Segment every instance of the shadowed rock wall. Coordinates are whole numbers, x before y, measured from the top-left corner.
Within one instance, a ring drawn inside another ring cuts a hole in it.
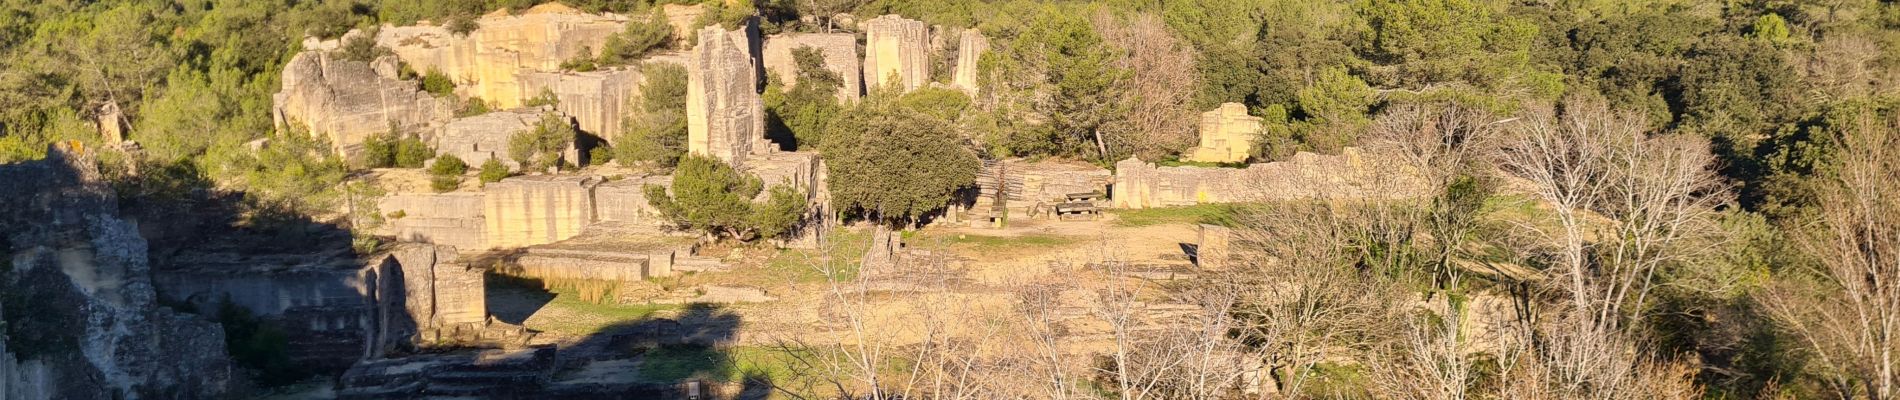
[[[89,153],[76,142],[53,146],[46,159],[0,166],[0,236],[0,264],[9,272],[0,276],[0,301],[8,311],[0,351],[0,394],[8,399],[219,398],[231,390],[232,370],[225,352],[223,331],[214,323],[159,306],[153,284],[145,240],[138,235],[136,225],[120,217],[116,195],[100,178]]]

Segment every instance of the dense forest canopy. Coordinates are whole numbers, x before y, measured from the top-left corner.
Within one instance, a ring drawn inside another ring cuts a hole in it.
[[[1708,370],[1697,376],[1717,393],[1746,393],[1776,385],[1810,389],[1861,385],[1852,371],[1807,368],[1791,334],[1763,324],[1729,322],[1763,306],[1755,293],[1792,293],[1762,276],[1800,276],[1795,266],[1829,266],[1813,249],[1794,249],[1778,231],[1800,232],[1843,198],[1880,198],[1876,180],[1845,186],[1838,177],[1864,172],[1869,155],[1846,150],[1892,145],[1893,125],[1900,111],[1900,3],[1880,0],[1175,0],[1029,1],[933,0],[714,0],[715,15],[761,15],[767,33],[848,29],[837,16],[897,14],[949,29],[977,29],[995,43],[978,65],[981,90],[973,96],[932,88],[901,96],[904,118],[968,136],[985,157],[1068,157],[1106,165],[1130,157],[1170,162],[1193,143],[1198,113],[1234,101],[1266,121],[1254,160],[1280,160],[1300,151],[1334,153],[1403,122],[1398,117],[1441,105],[1504,119],[1545,115],[1554,127],[1599,108],[1617,124],[1636,124],[1657,143],[1638,141],[1631,146],[1674,146],[1676,137],[1705,139],[1717,168],[1706,191],[1733,191],[1733,201],[1718,195],[1723,229],[1739,232],[1715,271],[1670,270],[1687,287],[1709,275],[1743,276],[1714,289],[1663,291],[1653,303],[1661,315],[1634,325],[1657,330],[1665,350],[1705,356]],[[342,184],[350,169],[307,134],[275,131],[271,108],[282,68],[307,36],[334,39],[351,29],[423,21],[463,25],[492,10],[530,7],[541,0],[270,0],[5,0],[0,6],[0,163],[39,158],[49,143],[71,139],[101,145],[99,124],[120,124],[141,150],[135,159],[107,159],[108,171],[143,170],[118,184],[124,197],[177,198],[177,182],[205,182],[243,195],[260,209],[314,214],[334,210],[357,193]],[[831,86],[778,87],[775,82],[766,96],[792,138],[816,145],[850,136],[824,134],[868,117],[831,104]],[[588,11],[641,14],[662,3],[696,3],[691,0],[566,1]],[[679,143],[620,145],[618,159],[676,162]],[[636,138],[681,132],[680,121],[663,120]],[[815,72],[801,82],[838,83]],[[274,141],[259,151],[245,145],[261,138]],[[643,107],[648,114],[671,109],[663,104]],[[932,79],[952,79],[937,64]],[[957,62],[941,54],[932,63]]]

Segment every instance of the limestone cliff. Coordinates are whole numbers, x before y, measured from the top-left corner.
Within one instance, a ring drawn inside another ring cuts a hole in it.
[[[973,96],[977,94],[978,89],[978,67],[982,56],[991,48],[988,39],[975,29],[967,29],[962,31],[957,49],[958,53],[952,81],[953,86]]]
[[[369,63],[345,60],[331,52],[315,50],[302,52],[293,57],[282,73],[282,90],[275,95],[274,117],[279,127],[301,126],[309,129],[311,134],[325,136],[340,153],[352,153],[369,135],[388,132],[392,127],[404,131],[430,136],[454,114],[450,101],[438,98],[420,90],[415,82],[396,79],[390,72],[396,71],[394,58],[384,57]]]
[[[743,35],[734,35],[713,25],[700,30],[698,43],[689,55],[687,101],[688,153],[717,158],[737,167],[744,163],[746,156],[770,148],[762,142],[764,138],[764,107],[756,87],[756,69]]]
[[[499,10],[477,19],[478,29],[465,35],[454,34],[440,26],[384,26],[376,38],[379,45],[393,49],[396,55],[418,72],[439,71],[452,78],[458,85],[458,94],[467,97],[479,97],[502,108],[516,107],[539,92],[525,91],[520,76],[520,71],[559,71],[561,63],[582,55],[591,56],[600,49],[608,36],[624,29],[626,17],[610,14],[591,14],[557,3],[547,3],[513,14],[508,10]]]
[[[888,85],[894,85],[906,91],[923,87],[929,83],[929,29],[923,22],[904,18],[896,15],[885,15],[866,21],[866,46],[864,62],[865,86],[871,90]]]
[[[772,36],[764,40],[763,61],[765,69],[777,77],[788,87],[796,85],[798,72],[793,50],[804,47],[814,48],[822,53],[825,68],[839,76],[843,84],[837,95],[841,102],[854,102],[860,97],[863,90],[862,79],[855,34],[830,34],[792,33]]]
[[[76,143],[55,146],[45,160],[0,166],[0,230],[0,262],[9,267],[0,279],[0,301],[6,312],[5,349],[0,353],[0,391],[9,399],[83,399],[218,398],[229,392],[233,373],[224,349],[223,331],[216,324],[159,306],[153,288],[145,240],[138,235],[135,224],[119,217],[116,195],[99,178],[91,158]]]
[[[534,96],[551,93],[557,101],[555,109],[574,118],[580,130],[612,143],[624,129],[623,122],[640,107],[640,88],[647,80],[639,67],[616,67],[589,72],[557,72],[523,71],[519,76],[524,93]],[[686,63],[685,57],[669,54],[646,58],[645,63],[667,63],[682,65]]]
[[[534,129],[544,113],[549,112],[547,108],[519,108],[456,119],[446,124],[441,134],[437,135],[431,143],[439,154],[455,155],[471,167],[478,167],[492,158],[497,159],[511,170],[520,170],[520,163],[508,156],[508,141],[517,133]]]

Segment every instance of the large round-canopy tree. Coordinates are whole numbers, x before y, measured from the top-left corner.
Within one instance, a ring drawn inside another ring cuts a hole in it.
[[[948,121],[900,106],[894,99],[874,96],[833,124],[822,146],[828,169],[828,180],[834,209],[875,222],[877,227],[871,253],[867,254],[866,265],[888,261],[891,228],[911,226],[925,216],[943,209],[954,199],[955,192],[973,184],[980,165],[976,155]]]

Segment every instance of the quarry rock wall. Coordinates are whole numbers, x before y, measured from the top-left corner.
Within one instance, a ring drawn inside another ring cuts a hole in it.
[[[544,114],[552,110],[545,107],[520,108],[455,119],[446,124],[439,135],[435,136],[432,144],[438,154],[455,155],[472,168],[478,168],[490,159],[497,159],[512,172],[521,170],[521,164],[508,155],[509,140],[517,133],[533,130]]]
[[[823,56],[824,68],[840,77],[842,84],[837,96],[841,102],[855,102],[863,92],[861,64],[857,48],[857,40],[855,34],[789,33],[769,37],[764,41],[763,62],[765,70],[778,77],[787,88],[797,84],[798,67],[794,54],[795,49],[809,47],[818,50]]]
[[[0,279],[0,293],[7,293],[8,309],[25,311],[5,316],[9,334],[0,355],[0,393],[9,399],[82,398],[220,398],[232,391],[233,371],[225,352],[223,331],[214,323],[160,306],[153,285],[146,241],[138,235],[136,224],[120,217],[116,195],[100,177],[89,152],[76,141],[54,146],[43,160],[0,166],[0,220],[0,262],[11,271]]]
[[[384,57],[369,63],[341,59],[337,54],[323,51],[304,51],[294,56],[283,70],[281,90],[274,97],[274,119],[279,128],[307,127],[311,134],[325,136],[340,154],[353,154],[369,135],[389,132],[392,128],[429,137],[454,115],[451,103],[420,90],[415,82],[400,80],[377,72],[371,64],[379,64],[393,70],[394,58]]]
[[[981,57],[989,51],[990,47],[989,40],[976,29],[964,29],[959,38],[958,53],[952,79],[953,86],[974,97],[978,91],[978,68]]]
[[[894,85],[905,91],[913,90],[927,85],[930,80],[929,71],[930,31],[923,22],[904,18],[896,15],[884,15],[865,22],[866,41],[863,67],[867,91],[889,85]]]
[[[379,201],[378,211],[385,214],[384,233],[395,236],[398,240],[439,244],[469,249],[488,249],[485,230],[484,195],[480,192],[452,192],[448,193],[409,193],[386,195]]]
[[[764,108],[756,86],[757,72],[745,42],[734,40],[734,35],[716,26],[709,26],[699,31],[699,43],[691,51],[687,68],[689,81],[687,93],[688,153],[717,158],[736,167],[742,165],[749,154],[767,150],[764,140]]]
[[[557,3],[546,3],[514,14],[507,10],[500,10],[483,16],[476,21],[479,28],[465,35],[455,34],[440,26],[386,26],[381,28],[376,39],[378,44],[390,48],[417,72],[439,71],[456,81],[458,94],[467,97],[479,97],[501,108],[518,107],[538,92],[524,92],[520,76],[521,71],[558,71],[562,63],[581,55],[594,56],[610,34],[622,31],[627,21],[626,17],[610,14],[591,14]]]
[[[523,72],[521,76],[522,92],[532,97],[551,93],[557,101],[553,108],[575,119],[580,130],[611,142],[623,131],[623,118],[639,106],[639,88],[644,81],[639,69],[630,67],[617,67],[587,72]]]
[[[585,227],[597,221],[593,191],[601,179],[589,176],[523,176],[490,183],[483,189],[483,214],[485,218],[485,234],[490,248],[522,247],[555,242],[579,235]]]
[[[1116,163],[1112,200],[1116,208],[1145,208],[1220,203],[1251,202],[1324,198],[1398,198],[1418,196],[1422,190],[1422,181],[1416,173],[1368,159],[1356,148],[1347,148],[1341,155],[1331,156],[1301,152],[1287,161],[1253,164],[1243,168],[1220,168],[1177,166],[1159,166],[1132,158]]]

